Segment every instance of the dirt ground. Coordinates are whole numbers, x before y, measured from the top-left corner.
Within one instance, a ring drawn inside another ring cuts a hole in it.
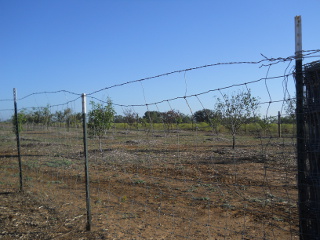
[[[0,152],[1,167],[0,194],[0,239],[298,239],[297,191],[295,182],[294,143],[291,138],[262,138],[243,136],[239,138],[236,150],[231,150],[230,139],[226,136],[203,132],[174,131],[170,132],[121,131],[117,130],[102,140],[100,149],[99,139],[89,139],[89,148],[91,231],[85,231],[88,222],[83,165],[84,160],[81,135],[78,131],[70,132],[52,129],[47,131],[31,130],[23,132],[21,139],[23,170],[23,192],[19,192],[19,179],[16,148],[14,137],[8,134],[3,136]]]

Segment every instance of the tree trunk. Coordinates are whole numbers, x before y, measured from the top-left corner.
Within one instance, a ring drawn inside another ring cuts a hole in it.
[[[99,147],[101,154],[102,152],[102,141],[100,136],[99,138]]]
[[[235,134],[233,134],[233,142],[232,149],[235,149]]]

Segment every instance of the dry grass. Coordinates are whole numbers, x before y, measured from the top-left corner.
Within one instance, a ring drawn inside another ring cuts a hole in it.
[[[2,125],[3,131],[2,139],[3,143],[0,148],[1,168],[0,166],[2,201],[7,198],[6,214],[1,214],[0,228],[4,229],[0,236],[10,239],[15,233],[25,237],[37,236],[41,239],[43,231],[53,238],[70,239],[74,236],[97,239],[260,239],[293,239],[298,237],[297,193],[295,177],[296,171],[294,149],[294,141],[290,138],[259,138],[252,136],[239,136],[236,150],[231,150],[231,138],[226,135],[216,135],[206,132],[177,130],[169,132],[164,131],[150,132],[130,130],[113,130],[103,140],[103,151],[99,151],[99,143],[97,139],[88,139],[89,151],[92,218],[92,235],[85,234],[86,214],[84,179],[84,162],[81,129],[73,129],[69,133],[64,129],[34,130],[24,131],[21,135],[21,143],[25,189],[25,194],[12,193],[18,188],[18,172],[14,136]],[[34,219],[25,220],[29,208],[14,209],[19,201],[36,202],[35,206],[41,205],[46,211],[34,210]],[[15,216],[27,230],[22,230],[10,220],[10,216],[17,212],[22,215]],[[55,218],[44,227],[40,223],[40,217]]]

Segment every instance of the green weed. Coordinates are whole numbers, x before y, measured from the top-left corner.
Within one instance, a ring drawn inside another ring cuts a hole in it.
[[[50,181],[46,183],[50,184],[62,184],[64,182],[60,181]]]
[[[196,200],[205,201],[209,201],[210,199],[210,198],[206,196],[207,197],[195,197],[192,199]]]
[[[57,168],[60,167],[67,167],[71,165],[73,163],[69,160],[65,159],[61,160],[53,160],[46,163],[46,166],[51,167]]]
[[[134,180],[133,183],[136,184],[143,184],[146,182],[144,180],[138,179],[136,180]]]

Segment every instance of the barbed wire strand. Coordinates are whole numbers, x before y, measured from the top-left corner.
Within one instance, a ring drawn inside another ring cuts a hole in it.
[[[292,73],[288,74],[274,77],[266,77],[251,81],[243,83],[238,84],[234,84],[224,87],[215,89],[211,89],[206,91],[186,96],[180,96],[173,98],[161,100],[157,101],[158,102],[147,103],[145,96],[143,85],[142,86],[144,97],[145,103],[143,104],[123,104],[113,103],[114,106],[123,107],[138,107],[147,106],[148,112],[149,110],[148,106],[149,106],[166,102],[170,101],[174,101],[180,99],[184,99],[193,97],[197,97],[212,92],[220,91],[220,94],[222,94],[221,90],[229,89],[230,88],[244,86],[248,89],[248,85],[250,84],[257,83],[261,81],[271,80],[281,78],[287,78],[292,75],[294,74]],[[282,102],[294,99],[295,98],[285,98],[281,100],[272,101],[272,99],[267,102],[263,102],[259,104],[269,104],[277,102]],[[53,105],[49,105],[49,107],[53,107],[66,105],[79,99],[81,96],[75,99],[68,101],[67,102]],[[87,97],[103,103],[107,103],[107,101],[91,96],[87,96]],[[21,109],[25,109],[32,108],[34,107],[25,107]]]
[[[144,81],[162,77],[167,76],[174,74],[179,73],[196,70],[204,68],[212,67],[216,66],[227,65],[252,64],[252,65],[257,64],[259,64],[265,62],[271,62],[270,64],[266,64],[266,65],[263,64],[259,67],[267,66],[275,64],[292,60],[296,58],[295,56],[290,56],[285,58],[281,57],[275,58],[268,58],[263,55],[264,59],[257,61],[244,61],[234,62],[216,63],[199,66],[180,70],[176,70],[174,71],[161,74],[155,76],[142,78],[140,79],[117,84],[97,90],[86,95],[92,95],[102,91],[105,90],[116,87],[124,86],[125,85]],[[310,56],[310,55],[315,53],[320,52],[320,48],[315,50],[310,50],[302,51],[306,53],[304,56]]]
[[[236,87],[245,86],[248,84],[250,84],[257,83],[266,79],[265,77],[257,80],[250,81],[245,83],[234,84],[224,87],[215,89],[211,89],[206,91],[186,96],[180,96],[168,99],[160,100],[156,102],[141,104],[131,104],[125,105],[127,104],[122,104],[114,103],[115,107],[116,106],[122,107],[120,106],[129,107],[133,107],[131,106],[137,107],[141,107],[146,105],[153,105],[162,103],[168,101],[172,101],[180,99],[189,98],[198,96],[210,93],[210,92],[214,92],[231,88]],[[285,77],[282,75],[281,76],[271,77],[268,78],[268,80],[281,78]],[[99,101],[103,103],[106,103],[106,101],[99,99],[95,97],[89,96],[90,97]],[[288,76],[292,75],[293,74],[288,74]]]
[[[265,81],[272,79],[281,78],[288,79],[289,76],[295,73],[291,73],[289,74],[285,74],[281,76],[272,77],[268,77],[262,78],[244,83],[238,84],[234,84],[221,88],[208,90],[203,92],[190,95],[186,96],[181,96],[169,99],[161,100],[157,102],[149,103],[146,102],[144,90],[143,85],[142,86],[145,102],[144,104],[133,104],[129,105],[121,104],[114,103],[115,106],[126,107],[138,107],[151,105],[158,104],[162,103],[166,101],[171,101],[193,97],[199,96],[205,94],[216,91],[218,91],[234,87],[244,86],[247,88],[248,84],[256,83],[263,80]],[[285,71],[286,72],[291,63],[294,58],[293,57],[281,58],[267,58],[263,55],[266,58],[257,62],[237,62],[238,63],[256,63],[269,60],[270,61],[285,61],[289,60],[290,61]],[[49,91],[34,93],[30,94],[18,100],[22,100],[28,97],[38,94],[51,94],[64,92],[62,93],[68,93],[80,96],[83,94],[79,94],[65,90],[60,90],[56,91],[48,92]],[[175,71],[174,72],[180,72],[184,71],[185,73],[192,70],[201,68],[209,66],[225,64],[235,64],[236,62],[231,62],[229,63],[219,63],[213,64],[187,69]],[[75,101],[81,97],[76,98],[76,99],[59,104],[51,105],[54,106],[63,106]],[[320,50],[312,50],[308,51],[304,51],[309,55],[315,52],[320,52]],[[93,97],[90,93],[88,97],[90,97],[98,101],[106,103],[106,102],[100,99]],[[279,102],[282,100],[272,101],[269,90],[267,89],[270,99],[269,104],[273,102]],[[172,71],[171,73],[162,74],[151,78],[162,76],[173,73]],[[286,100],[291,100],[290,95],[287,99],[285,95],[283,102]],[[135,82],[139,81],[142,85],[142,79],[131,82]],[[2,99],[1,101],[10,101],[10,99]],[[269,71],[271,65],[266,65]],[[130,84],[128,82],[119,85]],[[144,79],[150,79],[149,77]],[[29,107],[25,107],[25,109]]]
[[[59,91],[55,91],[49,92],[51,91],[38,92],[32,93],[23,97],[18,99],[20,101],[25,99],[34,95],[46,94],[50,94],[65,93],[69,93],[69,94],[81,96],[83,94],[76,93],[66,90],[57,90]]]
[[[130,84],[158,78],[178,73],[196,70],[210,67],[226,65],[252,64],[258,64],[266,62],[272,62],[269,64],[263,64],[259,67],[265,67],[283,62],[290,61],[296,59],[295,55],[287,57],[269,58],[262,54],[260,55],[265,58],[258,61],[250,61],[228,62],[222,62],[193,67],[180,70],[177,70],[149,77],[142,78],[137,80],[129,81],[122,83],[106,87],[100,89],[87,94],[85,95],[89,96],[105,90]],[[20,101],[25,99],[34,95],[47,94],[54,94],[62,92],[80,96],[83,94],[81,93],[76,93],[71,91],[65,90],[60,90],[56,91],[51,91],[35,92],[18,99]],[[302,58],[315,57],[317,56],[311,56],[312,54],[319,53],[320,49],[316,49],[314,50],[307,50],[301,51],[304,53]],[[9,99],[0,99],[0,101],[14,101]]]

